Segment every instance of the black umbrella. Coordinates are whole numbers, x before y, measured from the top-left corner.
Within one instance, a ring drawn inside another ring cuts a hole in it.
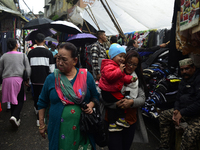
[[[24,25],[23,29],[30,29],[45,28],[49,28],[50,23],[54,21],[53,20],[46,18],[37,18],[39,19],[34,19],[30,21]]]
[[[50,37],[46,37],[45,40],[46,41],[58,42],[57,39]]]
[[[25,39],[25,41],[34,40],[35,40],[36,35],[39,33],[41,33],[45,35],[45,37],[47,37],[52,35],[56,32],[54,32],[49,29],[39,29],[34,31],[33,30],[30,34],[29,33]]]

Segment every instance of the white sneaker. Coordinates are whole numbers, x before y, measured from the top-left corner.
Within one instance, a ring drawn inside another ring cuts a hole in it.
[[[11,109],[11,105],[10,102],[7,102],[7,109]]]
[[[14,128],[18,128],[20,124],[20,118],[17,122],[17,119],[13,116],[11,116],[10,121],[10,122]]]
[[[35,114],[37,115],[39,111],[34,107]]]
[[[39,121],[38,119],[36,122],[37,127],[38,126],[39,127],[40,126]]]

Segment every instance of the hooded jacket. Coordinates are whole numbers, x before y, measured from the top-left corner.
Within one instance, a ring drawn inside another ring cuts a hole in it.
[[[102,59],[101,70],[101,77],[99,83],[99,88],[100,88],[105,91],[110,92],[120,92],[124,84],[128,84],[131,83],[131,80],[133,76],[129,75],[126,75],[123,71],[122,73],[118,64],[112,60],[108,59],[104,59],[103,61]]]

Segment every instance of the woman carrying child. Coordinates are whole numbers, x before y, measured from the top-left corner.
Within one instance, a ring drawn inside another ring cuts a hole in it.
[[[122,99],[112,103],[106,103],[105,101],[104,106],[105,104],[106,108],[113,109],[121,108],[125,110],[126,110],[125,120],[130,126],[129,128],[125,128],[120,132],[109,132],[109,141],[108,146],[109,150],[129,150],[131,147],[134,137],[135,131],[135,127],[137,120],[137,110],[140,106],[144,105],[145,99],[146,84],[145,83],[142,72],[141,63],[141,59],[139,55],[136,51],[130,51],[126,53],[125,62],[125,68],[124,70],[127,75],[131,75],[135,77],[136,77],[137,81],[129,84],[125,84],[122,89],[121,93],[124,94],[129,94],[129,98],[122,98]],[[107,115],[105,118],[106,122],[107,120],[108,122],[109,118]],[[113,97],[115,96],[111,96],[111,98]]]
[[[138,79],[130,75],[126,75],[124,71],[125,67],[125,63],[124,65],[125,60],[126,52],[124,48],[118,44],[112,44],[109,50],[109,55],[110,59],[106,59],[102,60],[101,69],[101,77],[99,83],[99,87],[100,87],[102,91],[101,92],[103,100],[108,103],[113,103],[118,101],[124,98],[124,95],[121,94],[121,90],[124,84],[131,84],[129,83],[134,82]],[[110,132],[121,131],[123,130],[123,127],[127,128],[130,126],[125,120],[125,110],[122,108],[112,109],[108,108],[107,111],[108,115],[109,127],[108,129]]]

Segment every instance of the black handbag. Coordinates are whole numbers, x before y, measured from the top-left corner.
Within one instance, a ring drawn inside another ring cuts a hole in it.
[[[23,62],[24,66],[23,77],[23,81],[27,81],[28,79],[28,75],[26,70],[25,59],[25,54],[23,54]]]
[[[92,100],[95,104],[95,106],[92,114],[87,114],[83,111],[82,111],[80,119],[80,130],[82,134],[86,137],[86,135],[91,134],[93,135],[95,142],[99,147],[104,147],[108,145],[108,129],[107,129],[103,119],[101,115],[100,108],[100,106],[99,101],[94,98]],[[84,101],[81,105],[81,108],[86,109],[87,109],[87,106],[85,102]]]

